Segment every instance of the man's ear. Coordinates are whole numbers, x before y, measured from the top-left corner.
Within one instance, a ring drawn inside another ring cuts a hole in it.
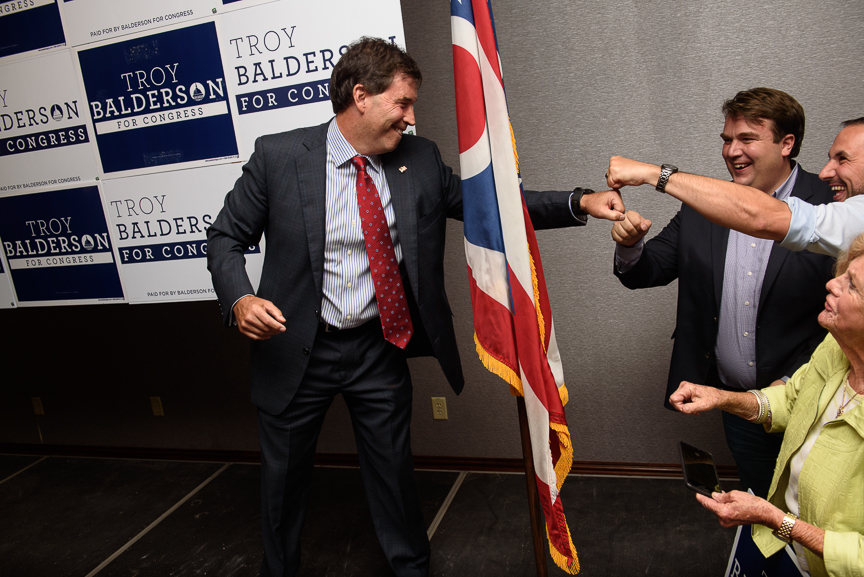
[[[353,101],[359,112],[363,113],[366,109],[368,97],[369,96],[364,85],[358,83],[352,88]]]
[[[787,157],[790,155],[795,143],[795,136],[792,134],[788,134],[780,140],[781,149],[781,156]]]

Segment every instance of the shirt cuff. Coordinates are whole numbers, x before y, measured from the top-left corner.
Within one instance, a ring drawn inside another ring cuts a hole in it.
[[[232,305],[229,314],[229,320],[231,326],[237,326],[237,321],[234,315],[234,308],[239,301],[248,296],[255,296],[251,293],[240,296]]]
[[[643,251],[644,245],[644,238],[638,241],[633,247],[627,247],[616,243],[615,256],[615,265],[618,272],[623,274],[629,271],[639,260]]]
[[[788,205],[792,215],[790,220],[789,229],[784,239],[780,242],[780,246],[789,250],[796,251],[805,250],[810,243],[816,241],[815,232],[817,217],[817,210],[815,206],[803,201],[799,198],[790,196],[783,201]]]

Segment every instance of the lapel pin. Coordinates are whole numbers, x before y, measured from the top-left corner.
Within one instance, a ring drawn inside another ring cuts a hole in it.
[[[399,169],[400,173],[404,173],[407,169],[407,166],[401,166]]]

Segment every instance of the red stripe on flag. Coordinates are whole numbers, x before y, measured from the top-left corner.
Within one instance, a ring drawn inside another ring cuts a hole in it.
[[[494,31],[489,12],[487,0],[472,0],[475,28],[482,48],[499,82],[503,86],[502,76],[498,60],[498,54]]]
[[[478,287],[469,266],[469,281],[475,321],[475,333],[479,342],[489,354],[512,370],[518,378],[520,373],[516,351],[513,319],[509,310]]]
[[[521,368],[525,375],[523,381],[527,381],[533,392],[549,413],[555,412],[563,414],[563,409],[557,387],[546,357],[541,345],[537,318],[533,295],[527,294],[508,265],[508,273],[510,277],[511,294],[513,303],[517,351]]]
[[[486,126],[486,112],[483,98],[477,98],[476,94],[482,94],[482,81],[481,74],[476,61],[470,53],[460,46],[453,45],[454,78],[457,115],[459,120],[457,124],[459,149],[460,154],[474,146],[480,138]]]
[[[558,552],[568,559],[572,559],[570,544],[569,531],[567,527],[561,499],[556,499],[554,505],[552,502],[550,488],[544,481],[535,475],[542,509],[543,509],[546,521],[549,540]]]

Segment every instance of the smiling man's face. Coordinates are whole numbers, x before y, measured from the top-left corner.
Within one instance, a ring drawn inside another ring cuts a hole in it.
[[[842,201],[852,196],[864,193],[864,125],[850,125],[839,132],[829,152],[829,161],[819,174],[819,178],[829,183],[834,194],[834,201]]]
[[[721,137],[723,141],[722,155],[734,182],[740,184],[750,186],[771,194],[785,181],[789,174],[791,164],[788,158],[794,143],[794,135],[787,135],[778,142],[774,142],[773,121],[764,119],[761,124],[755,123],[741,117],[727,117]]]
[[[418,85],[416,79],[399,72],[388,88],[382,93],[375,95],[366,95],[367,102],[358,128],[366,150],[358,151],[367,154],[382,154],[394,150],[401,140],[403,131],[416,123],[413,108],[417,98]]]

